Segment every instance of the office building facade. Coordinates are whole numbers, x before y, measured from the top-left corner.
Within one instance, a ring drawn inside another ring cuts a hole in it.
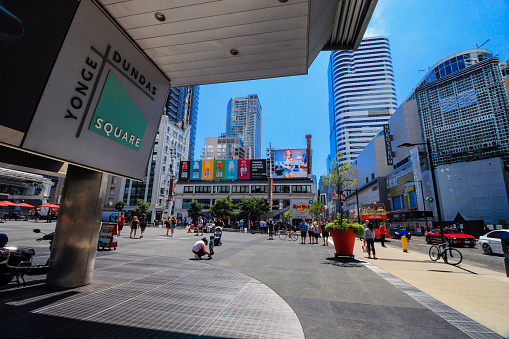
[[[234,99],[230,99],[227,108],[226,135],[228,137],[240,137],[243,141],[245,146],[250,148],[250,158],[261,158],[261,131],[262,109],[258,96],[255,94],[245,97],[241,97]]]
[[[343,153],[342,161],[352,163],[375,135],[381,130],[397,107],[395,86],[389,40],[385,37],[372,37],[363,39],[358,49],[354,51],[333,51],[330,56],[328,71],[329,94],[330,150],[332,157],[339,151]]]
[[[212,138],[205,138],[205,143],[203,151],[202,160],[225,160],[248,159],[250,155],[250,147],[244,147],[244,143],[240,137],[227,137],[224,133],[220,137]]]

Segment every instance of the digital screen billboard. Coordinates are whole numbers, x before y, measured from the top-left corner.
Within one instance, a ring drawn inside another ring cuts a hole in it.
[[[274,150],[274,167],[272,177],[277,179],[284,178],[308,178],[307,168],[308,170],[308,161],[306,151],[306,149],[282,149]]]
[[[266,159],[252,159],[250,162],[250,179],[253,180],[263,180],[267,179],[267,172]]]

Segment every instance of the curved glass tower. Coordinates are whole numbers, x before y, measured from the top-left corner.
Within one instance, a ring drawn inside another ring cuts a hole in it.
[[[341,160],[349,163],[353,162],[369,142],[383,127],[397,108],[396,94],[389,40],[385,37],[364,38],[356,51],[331,51],[328,70],[330,130],[330,148],[332,158],[339,150],[344,156]]]

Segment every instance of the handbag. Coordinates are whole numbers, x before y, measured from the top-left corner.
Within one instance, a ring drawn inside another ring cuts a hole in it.
[[[366,253],[368,252],[368,249],[366,245],[363,245],[362,248],[363,252]]]

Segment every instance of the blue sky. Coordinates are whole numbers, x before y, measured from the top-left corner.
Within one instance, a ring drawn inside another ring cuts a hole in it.
[[[379,0],[365,36],[385,35],[390,40],[398,103],[400,104],[425,73],[418,71],[427,69],[443,58],[457,52],[473,48],[490,39],[483,47],[498,55],[501,60],[509,60],[509,0],[480,1],[466,0],[430,0],[426,1],[410,0]],[[329,153],[329,139],[327,67],[329,56],[329,52],[321,52],[310,67],[307,75],[281,78],[200,86],[200,94],[195,159],[200,159],[202,152],[205,138],[218,136],[226,130],[226,107],[230,98],[242,97],[252,94],[258,94],[262,107],[262,157],[265,157],[265,150],[271,142],[274,148],[292,147],[299,148],[306,146],[305,134],[312,134],[313,164],[313,174],[319,176],[326,173],[326,158]]]

